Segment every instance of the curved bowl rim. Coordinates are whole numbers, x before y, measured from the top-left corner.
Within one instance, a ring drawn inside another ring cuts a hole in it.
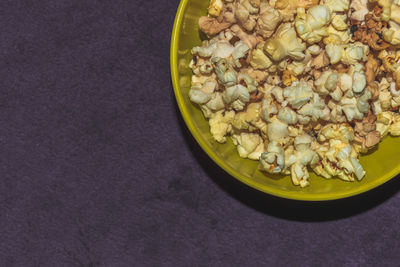
[[[176,15],[171,38],[170,55],[170,61],[171,75],[174,92],[177,103],[183,118],[192,135],[203,150],[217,165],[223,169],[233,177],[245,184],[259,191],[275,196],[288,199],[304,201],[323,201],[341,199],[351,197],[366,192],[379,186],[395,177],[400,171],[400,167],[395,168],[386,174],[379,177],[368,183],[358,186],[344,192],[334,192],[318,194],[308,194],[297,192],[290,192],[283,190],[262,186],[246,177],[232,168],[221,159],[205,142],[196,128],[191,119],[184,103],[182,93],[181,95],[178,79],[178,63],[177,65],[178,56],[179,30],[181,27],[182,20],[187,3],[191,0],[181,0]]]

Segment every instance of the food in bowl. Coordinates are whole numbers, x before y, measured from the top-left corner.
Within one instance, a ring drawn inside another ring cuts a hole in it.
[[[400,45],[400,7],[392,1],[300,0],[273,0],[269,1],[251,0],[211,0],[207,15],[199,18],[199,28],[210,38],[192,49],[193,58],[189,65],[193,71],[192,83],[188,98],[200,107],[210,126],[210,131],[216,142],[225,143],[228,136],[236,146],[240,157],[260,161],[260,169],[268,173],[290,175],[294,184],[303,187],[309,185],[309,170],[327,179],[337,177],[346,181],[361,180],[366,174],[358,159],[360,155],[373,150],[386,135],[400,136],[400,51],[397,51]]]

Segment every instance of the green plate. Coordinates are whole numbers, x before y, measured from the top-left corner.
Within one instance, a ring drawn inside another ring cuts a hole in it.
[[[209,1],[205,0],[182,0],[177,11],[172,35],[170,56],[172,81],[177,102],[183,117],[189,129],[201,147],[218,165],[235,178],[248,185],[263,192],[280,197],[299,200],[318,201],[338,199],[353,196],[365,192],[382,184],[394,177],[400,172],[400,138],[386,137],[376,151],[360,158],[361,163],[367,173],[364,179],[359,182],[346,182],[336,178],[327,180],[310,172],[310,186],[301,188],[292,184],[290,177],[272,177],[258,170],[258,162],[240,158],[234,145],[229,141],[225,144],[220,144],[213,140],[209,130],[208,124],[199,108],[192,104],[187,96],[190,88],[191,71],[188,67],[191,57],[190,51],[193,46],[200,45],[202,35],[199,31],[197,22],[199,17],[206,14]]]

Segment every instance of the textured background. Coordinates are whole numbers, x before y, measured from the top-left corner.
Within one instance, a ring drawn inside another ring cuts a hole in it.
[[[0,5],[0,154],[0,266],[188,266],[193,265],[214,266],[258,266],[265,263],[274,266],[395,266],[400,262],[400,193],[400,179],[396,179],[370,193],[348,200],[317,204],[285,201],[256,192],[236,182],[211,162],[194,141],[185,126],[177,109],[170,80],[169,59],[170,34],[179,0],[70,0],[1,0]]]

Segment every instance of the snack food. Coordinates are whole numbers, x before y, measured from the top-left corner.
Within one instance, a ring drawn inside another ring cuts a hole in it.
[[[189,99],[199,106],[210,125],[211,134],[217,142],[224,143],[230,136],[241,157],[259,161],[261,170],[269,173],[290,175],[294,184],[303,187],[309,185],[309,170],[327,179],[335,177],[348,181],[361,180],[366,174],[357,158],[372,149],[387,135],[400,136],[400,49],[400,27],[396,10],[400,8],[395,2],[388,1],[340,0],[302,1],[266,0],[211,0],[208,15],[200,18],[198,27],[211,38],[192,50],[193,58],[189,66],[193,69],[192,86],[189,92]]]

